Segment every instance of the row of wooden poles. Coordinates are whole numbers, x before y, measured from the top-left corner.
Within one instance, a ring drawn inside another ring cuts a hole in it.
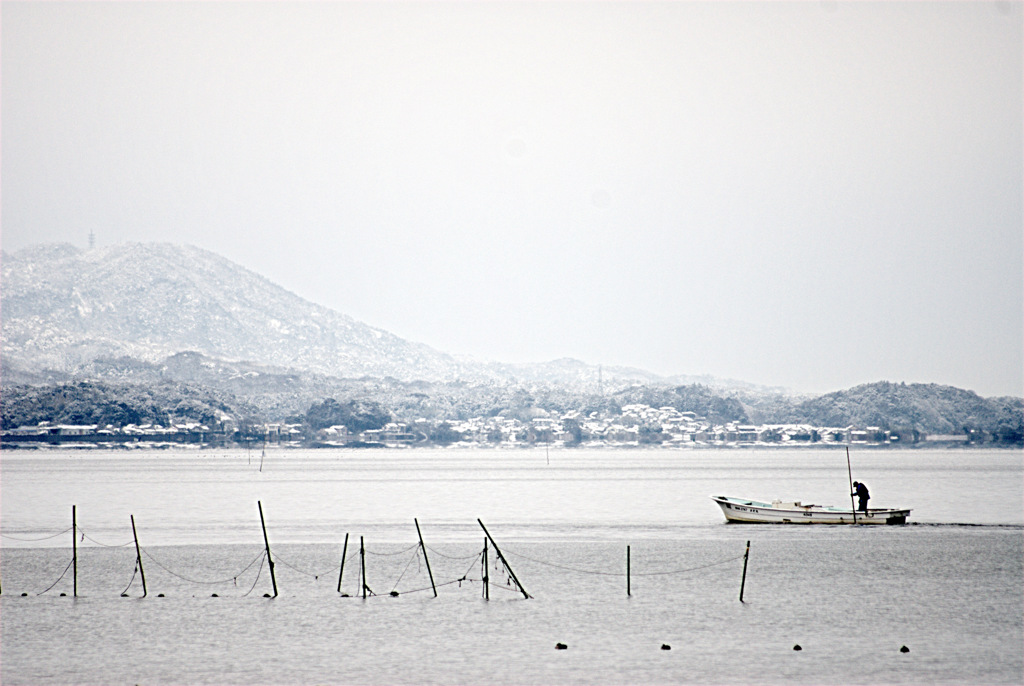
[[[530,598],[496,543],[481,520],[477,519],[485,534],[483,554],[483,567],[487,570],[488,540],[493,548],[498,558],[504,566],[524,598]],[[277,597],[278,593],[275,570],[275,565],[271,552],[261,501],[257,502],[273,592],[273,597]],[[77,573],[77,515],[76,506],[72,504],[72,562],[73,596],[77,597],[78,584]],[[130,515],[134,543],[136,551],[136,562],[143,590],[143,598],[148,594],[140,544],[135,523],[134,515]],[[423,554],[433,593],[437,598],[437,590],[418,521],[414,518],[420,548]],[[366,582],[365,551],[364,538],[360,536],[361,593],[363,598],[367,598],[368,586]],[[346,533],[344,542],[337,589],[340,594],[350,534]],[[484,597],[489,600],[488,575],[484,573]],[[2,594],[2,584],[0,584],[0,594]]]
[[[525,599],[531,598],[517,577],[483,522],[478,518],[478,522],[485,534],[484,546],[482,555],[483,569],[488,570],[488,542],[493,546],[495,553]],[[278,591],[273,559],[270,548],[261,501],[257,502],[273,592],[273,597],[277,597]],[[77,598],[77,527],[76,506],[72,505],[72,562],[73,596]],[[130,515],[133,536],[136,552],[136,559],[144,596],[148,595],[140,545],[135,524],[134,515]],[[420,548],[423,554],[434,597],[438,595],[418,520],[414,518]],[[362,597],[367,597],[364,538],[360,536],[360,581]],[[743,569],[739,597],[739,602],[743,602],[746,575],[750,549],[750,542],[748,539],[743,559]],[[338,580],[337,592],[341,592],[342,582],[350,534],[346,533],[344,541]],[[626,550],[626,584],[627,596],[631,596],[631,550],[628,544]],[[489,575],[485,572],[483,576],[484,597],[489,600]],[[2,584],[0,584],[0,594],[2,594]]]

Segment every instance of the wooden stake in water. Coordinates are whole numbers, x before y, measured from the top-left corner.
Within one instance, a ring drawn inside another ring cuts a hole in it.
[[[489,573],[488,550],[487,538],[485,536],[482,560],[483,566],[483,574],[484,596],[485,600],[489,600]]]
[[[742,572],[741,587],[739,597],[739,602],[744,603],[743,598],[745,583],[745,578],[746,574],[749,555],[750,547],[750,542],[748,539],[744,557],[743,574]]]
[[[415,517],[414,521],[419,539],[420,546],[423,554],[434,595],[434,597],[437,597],[437,593],[436,588],[427,556],[426,550],[417,520]]]
[[[631,546],[627,545],[626,566],[627,592],[627,596],[631,596],[631,570],[630,551],[630,547]]]
[[[266,551],[272,583],[273,591],[273,596],[277,598],[278,592],[274,568],[274,564],[269,547],[269,541],[267,535],[264,518],[260,501],[258,501],[258,506],[265,543]]]
[[[360,549],[361,571],[361,577],[362,595],[363,599],[366,599],[366,595],[367,587],[365,569],[365,553],[363,537],[361,535],[360,540]]]
[[[76,512],[76,506],[72,505],[72,513],[73,525],[72,527],[73,535],[73,596],[77,598],[77,535]]]
[[[347,552],[347,547],[350,534],[346,533],[344,543],[339,575],[337,590],[339,594],[341,592],[342,580],[344,568]]]
[[[143,597],[146,597],[147,593],[146,583],[144,573],[139,542],[138,539],[133,515],[130,515],[137,554],[137,563],[140,573],[143,589]]]
[[[526,599],[530,598],[529,594],[526,591],[515,575],[507,561],[502,554],[499,548],[487,530],[482,521],[478,517],[478,522],[484,531],[486,536],[490,541],[495,550],[495,552],[513,580],[516,582],[517,586]]]

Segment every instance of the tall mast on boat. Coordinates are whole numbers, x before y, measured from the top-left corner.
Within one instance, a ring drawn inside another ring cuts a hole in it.
[[[857,525],[857,519],[856,508],[854,504],[854,495],[852,475],[852,470],[850,462],[849,448],[847,445],[846,449],[846,453],[848,465],[848,472],[851,504],[851,508],[853,515],[853,523]]]

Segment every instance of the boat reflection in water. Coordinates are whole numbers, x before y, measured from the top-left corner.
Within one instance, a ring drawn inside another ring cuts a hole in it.
[[[712,496],[713,500],[721,507],[728,523],[824,524],[905,524],[911,509],[869,509],[865,512],[813,504],[804,504],[800,502],[784,502],[777,500],[767,503],[746,499],[722,496]]]

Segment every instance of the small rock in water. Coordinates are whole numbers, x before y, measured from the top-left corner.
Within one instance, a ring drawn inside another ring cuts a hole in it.
[[[667,644],[662,644],[661,646],[661,650],[671,650],[671,646]]]
[[[802,649],[802,647],[798,644],[797,644],[793,646],[793,650],[796,651],[801,651]]]
[[[563,643],[556,643],[555,647],[557,651],[558,650],[563,650],[567,649],[567,645]]]
[[[399,595],[400,594],[396,591],[391,591],[390,594],[391,597],[398,597]]]
[[[903,653],[907,653],[909,652],[909,648],[905,645],[900,648],[900,652]]]

